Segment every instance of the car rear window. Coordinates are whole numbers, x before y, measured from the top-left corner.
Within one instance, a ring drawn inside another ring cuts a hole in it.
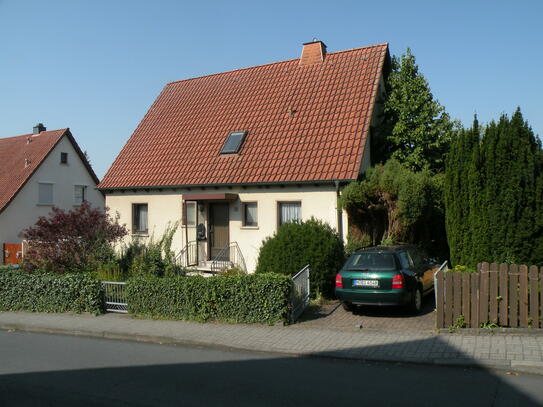
[[[351,256],[348,261],[346,265],[348,269],[389,270],[391,269],[396,270],[396,264],[393,253],[380,253],[364,252],[362,253],[356,253]]]

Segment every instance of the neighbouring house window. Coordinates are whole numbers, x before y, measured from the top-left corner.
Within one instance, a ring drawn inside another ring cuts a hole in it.
[[[195,226],[197,221],[197,202],[193,201],[187,201],[186,203],[185,201],[185,206],[183,214],[184,224],[188,226]]]
[[[148,204],[132,204],[133,216],[133,224],[132,233],[148,233]]]
[[[53,192],[53,184],[51,183],[39,183],[38,186],[38,204],[43,205],[53,205],[53,199],[54,201]]]
[[[289,222],[301,222],[301,202],[279,202],[279,225]]]
[[[257,203],[255,202],[246,202],[248,203],[243,203],[243,226],[258,226],[258,210]]]
[[[87,187],[83,185],[75,185],[74,188],[74,205],[81,205],[87,198],[86,193],[86,189]]]
[[[68,153],[64,152],[61,152],[60,163],[63,164],[67,164],[68,162]]]

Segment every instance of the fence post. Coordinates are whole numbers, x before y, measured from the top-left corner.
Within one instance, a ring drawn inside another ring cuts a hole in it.
[[[520,279],[519,302],[520,326],[524,328],[528,328],[528,267],[525,265],[520,265]]]
[[[509,268],[509,293],[510,301],[509,318],[511,327],[518,327],[518,297],[517,293],[518,287],[518,265],[512,264]]]
[[[500,298],[499,307],[499,324],[502,326],[509,326],[508,315],[509,302],[508,281],[508,268],[507,264],[500,264],[499,269],[499,294]]]
[[[489,320],[489,316],[488,312],[489,308],[489,263],[485,262],[481,264],[480,277],[480,285],[479,308],[479,323],[487,323]]]
[[[479,289],[480,273],[478,272],[470,275],[471,281],[471,313],[470,328],[479,328],[479,303],[480,305],[479,296]]]
[[[469,326],[470,318],[470,273],[461,273],[462,277],[462,315],[464,316],[464,320]]]
[[[437,315],[436,322],[437,328],[444,328],[444,272],[445,271],[441,270],[436,273],[436,285],[435,289],[436,297],[436,309]]]
[[[530,298],[530,312],[531,324],[533,328],[540,328],[539,313],[539,275],[537,266],[532,265],[529,270]]]
[[[490,316],[489,320],[491,323],[498,324],[498,275],[499,271],[498,268],[498,264],[492,262],[490,266],[489,283],[489,289],[490,309],[489,307]]]

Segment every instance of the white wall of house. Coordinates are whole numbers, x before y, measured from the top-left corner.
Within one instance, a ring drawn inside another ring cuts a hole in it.
[[[229,203],[229,242],[237,242],[242,252],[249,272],[254,271],[262,241],[276,232],[278,227],[278,202],[301,201],[301,216],[304,221],[314,217],[329,224],[337,231],[337,198],[335,186],[331,185],[309,185],[274,187],[258,187],[213,189],[215,188],[183,190],[159,190],[115,192],[106,194],[106,203],[112,215],[119,213],[120,223],[126,225],[128,229],[132,230],[132,209],[134,204],[148,204],[148,233],[142,237],[146,239],[159,239],[169,225],[182,221],[182,194],[214,194],[225,193],[238,195],[238,199]],[[243,226],[243,202],[256,202],[258,210],[258,226]],[[181,225],[174,236],[172,249],[177,253],[186,245],[185,226]],[[198,223],[203,222],[208,232],[207,215],[207,206],[205,202],[201,202],[204,211],[197,210],[199,214]],[[195,240],[197,228],[189,226],[188,241]],[[141,235],[131,233],[125,240],[125,244],[135,237],[141,238]],[[348,225],[344,224],[344,232]]]
[[[93,207],[104,208],[104,196],[95,188],[96,184],[76,152],[68,138],[64,136],[12,201],[0,215],[0,243],[20,243],[22,239],[19,234],[26,228],[33,225],[37,220],[39,216],[47,216],[51,210],[53,205],[66,210],[76,208],[74,192],[75,185],[86,186],[86,198]],[[48,183],[53,185],[53,200],[52,204],[43,205],[39,203],[39,183]],[[61,151],[69,154],[67,164],[60,164]],[[4,257],[0,256],[0,263]],[[26,164],[21,162],[22,167]]]

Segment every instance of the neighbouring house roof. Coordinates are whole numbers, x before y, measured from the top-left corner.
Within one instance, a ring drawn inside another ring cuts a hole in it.
[[[99,185],[100,189],[176,186],[314,182],[356,179],[359,174],[366,140],[383,67],[388,57],[388,43],[367,47],[304,58],[285,61],[169,83],[164,88],[117,157]],[[236,154],[220,154],[229,134],[237,131],[247,132]]]
[[[4,210],[40,166],[55,147],[64,136],[68,137],[96,184],[99,181],[83,153],[80,149],[68,128],[56,130],[42,131],[38,134],[28,134],[0,139],[0,213]]]

